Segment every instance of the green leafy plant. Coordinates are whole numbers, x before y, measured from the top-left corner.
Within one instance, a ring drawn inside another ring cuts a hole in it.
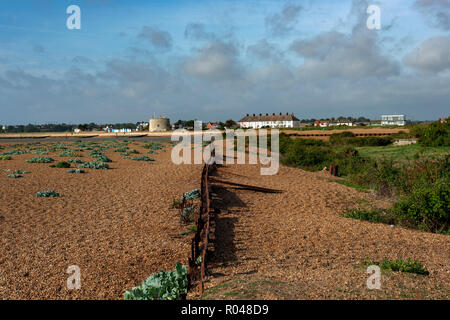
[[[54,161],[55,160],[49,157],[32,157],[32,158],[26,161],[26,162],[31,163],[50,163]]]
[[[167,272],[162,270],[158,273],[152,275],[144,281],[141,285],[125,291],[124,296],[124,300],[179,300],[187,294],[187,270],[186,266],[182,266],[178,261],[175,266],[175,270]]]
[[[66,161],[72,164],[80,164],[84,163],[84,161],[80,159],[70,159]]]
[[[37,197],[58,197],[62,196],[58,193],[52,190],[47,190],[43,191],[40,191],[36,193]]]
[[[0,160],[10,160],[13,158],[11,156],[5,155],[0,155]]]
[[[180,201],[182,201],[184,195],[185,200],[193,200],[199,198],[201,196],[200,189],[194,189],[192,190],[187,192],[182,196],[180,197]]]
[[[77,173],[75,174],[85,173],[85,171],[81,169],[70,169],[66,171],[69,173]]]
[[[18,174],[8,174],[8,177],[13,178],[19,178],[24,177],[22,175]]]
[[[87,162],[83,163],[78,167],[80,168],[99,169],[109,169],[109,165],[108,164],[103,162],[91,161],[92,162]]]

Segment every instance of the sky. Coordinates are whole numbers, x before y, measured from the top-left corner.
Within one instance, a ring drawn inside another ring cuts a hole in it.
[[[148,121],[153,115],[169,117],[173,123],[179,119],[198,119],[204,121],[238,120],[247,114],[292,112],[300,119],[358,116],[380,119],[381,114],[405,114],[409,120],[429,120],[450,116],[450,0],[288,0],[146,0],[69,0],[1,0],[0,5],[0,125],[51,123],[108,123]],[[70,15],[65,10],[71,5],[79,6],[81,13],[81,29],[68,29],[66,23]],[[367,9],[371,4],[380,7],[381,29],[367,28]]]

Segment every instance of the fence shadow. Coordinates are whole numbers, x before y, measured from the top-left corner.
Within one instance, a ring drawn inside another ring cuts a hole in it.
[[[237,249],[235,245],[235,227],[238,219],[234,217],[228,217],[223,215],[227,212],[233,212],[233,208],[239,208],[246,207],[246,204],[229,188],[218,185],[213,185],[212,189],[213,193],[213,202],[217,213],[215,217],[216,224],[215,235],[215,248],[214,253],[211,257],[211,264],[214,266],[225,266],[232,262],[237,260],[236,253]],[[211,276],[219,276],[221,275],[212,273]]]

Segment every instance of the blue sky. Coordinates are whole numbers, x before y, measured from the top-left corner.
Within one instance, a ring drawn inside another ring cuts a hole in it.
[[[155,113],[177,119],[225,120],[231,118],[237,120],[247,113],[274,112],[293,112],[300,118],[318,118],[347,115],[377,118],[383,113],[405,113],[411,119],[432,119],[449,115],[450,94],[450,0],[320,1],[235,1],[227,0],[201,1],[141,1],[95,0],[77,1],[23,0],[19,1],[3,0],[0,6],[0,124],[63,122],[133,122],[145,120]],[[66,25],[66,8],[73,3],[81,7],[81,30],[67,30]],[[365,23],[368,16],[365,10],[372,3],[381,8],[382,30],[368,30]]]

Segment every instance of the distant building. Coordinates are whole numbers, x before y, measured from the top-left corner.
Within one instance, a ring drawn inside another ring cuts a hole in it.
[[[132,132],[132,129],[123,128],[121,129],[111,129],[111,132],[116,133],[125,133]]]
[[[330,125],[330,121],[328,120],[317,120],[314,122],[314,126],[323,127],[328,127]]]
[[[217,123],[208,122],[207,124],[207,128],[211,130],[212,129],[217,129],[219,128],[219,124]]]
[[[82,130],[78,128],[75,128],[74,131],[74,133],[80,133]]]
[[[389,125],[393,125],[404,126],[406,123],[406,119],[405,115],[382,115],[381,118],[381,125],[384,126]]]
[[[381,120],[371,120],[369,125],[372,126],[381,126]]]
[[[238,121],[239,126],[242,128],[252,128],[256,129],[265,127],[276,128],[285,128],[300,127],[300,120],[293,115],[295,114],[288,114],[290,113],[282,114],[283,113],[269,115],[267,112],[265,115],[260,114],[258,115],[253,114],[251,117],[248,113],[245,117]]]
[[[338,120],[336,121],[330,121],[329,126],[353,126],[356,124],[353,121],[349,120]]]
[[[156,132],[167,131],[171,129],[170,122],[169,118],[162,117],[160,118],[151,118],[149,122],[149,131],[152,132]]]

